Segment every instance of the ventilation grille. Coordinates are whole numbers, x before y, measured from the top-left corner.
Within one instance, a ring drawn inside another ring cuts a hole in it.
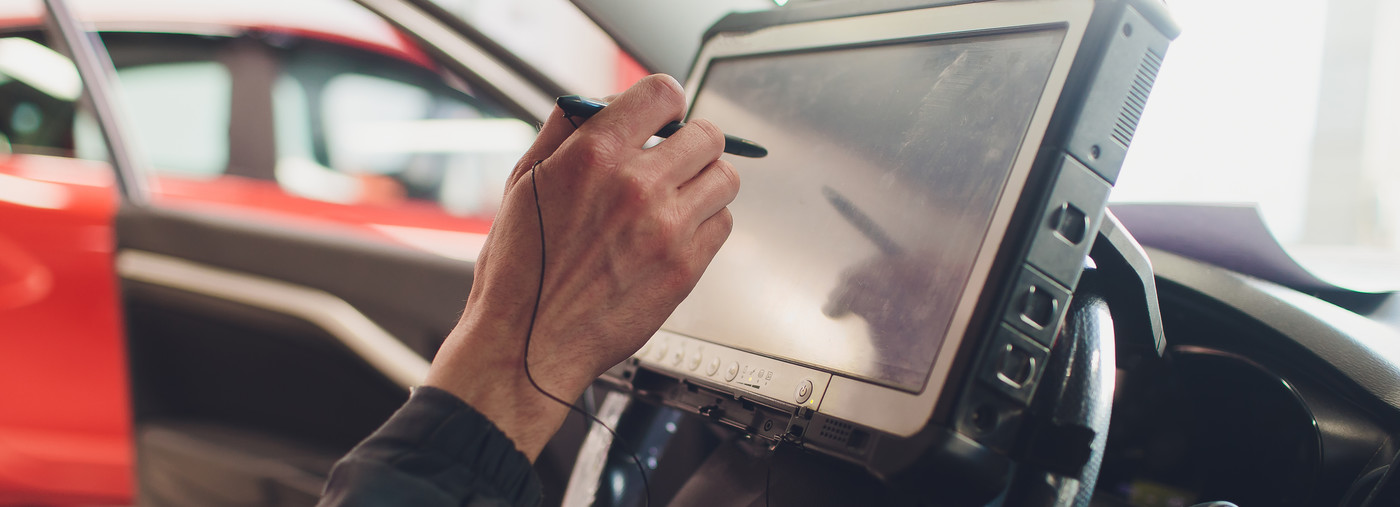
[[[819,436],[840,443],[845,444],[850,437],[853,427],[851,424],[839,421],[829,419],[824,422],[819,432]]]
[[[1130,144],[1141,117],[1149,92],[1156,78],[1162,62],[1161,57],[1148,49],[1143,59],[1136,76],[1128,92],[1113,132],[1112,136],[1115,141],[1125,149]]]

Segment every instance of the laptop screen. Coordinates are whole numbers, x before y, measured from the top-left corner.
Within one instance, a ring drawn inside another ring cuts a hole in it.
[[[730,58],[710,62],[688,117],[710,119],[727,132],[762,143],[771,153],[764,159],[727,158],[741,173],[741,192],[731,207],[736,228],[692,293],[662,329],[719,344],[905,390],[918,391],[925,385],[977,257],[996,252],[978,252],[1061,45],[1064,31],[1058,28]]]

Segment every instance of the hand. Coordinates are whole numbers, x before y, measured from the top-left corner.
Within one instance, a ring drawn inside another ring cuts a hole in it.
[[[660,326],[693,287],[733,227],[727,207],[738,193],[738,173],[719,157],[724,143],[721,130],[705,120],[694,120],[664,142],[645,151],[641,146],[664,124],[682,118],[686,103],[678,82],[666,75],[644,78],[575,131],[557,108],[509,179],[502,206],[476,264],[475,277],[462,319],[441,347],[426,383],[452,392],[489,417],[532,461],[565,418],[568,409],[538,393],[525,378],[522,353],[540,276],[541,236],[531,169],[538,187],[547,251],[542,294],[529,352],[529,371],[544,390],[564,400],[575,400],[599,374],[633,354]]]

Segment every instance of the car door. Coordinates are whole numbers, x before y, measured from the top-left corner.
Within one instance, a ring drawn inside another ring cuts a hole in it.
[[[488,221],[444,212],[454,204],[450,190],[464,187],[465,174],[476,174],[484,195],[499,195],[499,179],[513,161],[496,150],[481,156],[444,156],[430,148],[384,152],[385,145],[430,143],[447,121],[468,130],[523,132],[527,143],[534,130],[512,116],[525,108],[487,92],[506,85],[471,84],[474,94],[454,93],[443,83],[438,64],[403,66],[399,55],[377,55],[327,37],[266,25],[227,41],[213,52],[230,77],[227,123],[211,131],[229,130],[227,171],[208,179],[164,172],[155,161],[150,204],[125,204],[117,217],[117,266],[122,282],[133,375],[135,438],[140,498],[147,505],[308,505],[314,503],[333,461],[370,433],[405,400],[408,387],[421,383],[429,360],[454,323],[471,282],[472,261]],[[274,155],[234,162],[240,136],[269,132]],[[136,71],[161,69],[146,61],[127,66],[114,33],[110,44],[127,97],[135,97]],[[138,124],[136,135],[153,158],[159,153],[159,134]],[[394,137],[396,128],[421,132],[416,138]],[[398,116],[409,109],[449,115]],[[504,146],[521,147],[519,135]]]
[[[129,502],[133,492],[129,383],[116,276],[112,265],[115,246],[113,222],[118,200],[110,167],[103,162],[78,158],[70,134],[84,84],[72,62],[55,49],[57,39],[34,29],[14,30],[7,26],[0,35],[0,154],[0,503],[69,503],[114,504]],[[5,19],[36,27],[39,10],[37,1]]]
[[[110,162],[68,162],[45,156],[16,155],[0,160],[0,257],[0,307],[4,369],[0,386],[0,501],[125,504],[136,498],[144,505],[306,505],[314,503],[331,463],[390,415],[422,377],[440,342],[454,324],[471,282],[472,262],[491,216],[472,199],[501,193],[490,175],[508,171],[515,156],[556,93],[519,61],[508,61],[427,13],[401,2],[377,2],[407,33],[353,3],[314,2],[313,16],[282,12],[265,2],[183,6],[199,18],[178,28],[183,1],[157,7],[161,28],[132,28],[138,8],[105,10],[102,2],[78,2],[76,12],[54,14],[78,65],[72,74],[88,80],[89,107],[67,106],[57,135],[65,150]],[[100,44],[79,29],[79,22],[104,30]],[[450,149],[432,143],[445,137],[458,142]],[[463,198],[462,187],[488,189]],[[337,185],[357,192],[323,194]],[[408,108],[423,116],[395,116]],[[60,185],[68,197],[55,205]]]

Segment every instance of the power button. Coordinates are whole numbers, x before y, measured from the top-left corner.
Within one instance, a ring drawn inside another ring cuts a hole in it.
[[[805,403],[811,397],[813,390],[813,383],[809,380],[803,380],[798,385],[794,393],[797,403]]]

